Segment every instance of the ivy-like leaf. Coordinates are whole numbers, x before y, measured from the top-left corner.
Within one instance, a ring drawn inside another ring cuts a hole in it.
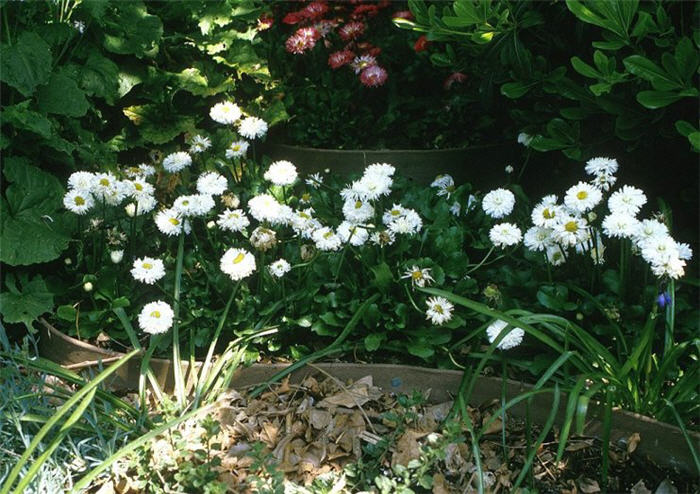
[[[85,115],[90,105],[85,97],[85,93],[79,88],[76,80],[71,77],[68,70],[64,70],[60,72],[52,74],[48,84],[45,86],[41,87],[37,95],[39,109],[46,113],[50,113],[76,117],[80,117]]]
[[[49,45],[37,34],[26,30],[20,35],[15,44],[11,46],[4,44],[0,45],[1,54],[0,61],[0,80],[15,88],[24,96],[29,96],[33,94],[37,86],[41,85],[47,82],[51,73],[52,59]]]
[[[38,275],[30,280],[26,274],[19,276],[20,283],[17,287],[17,280],[13,273],[8,273],[5,279],[5,283],[7,290],[0,293],[0,313],[6,323],[24,323],[28,329],[32,330],[31,323],[43,314],[52,310],[54,305],[53,294],[48,289],[42,277]]]
[[[48,139],[52,136],[52,129],[51,122],[42,114],[28,109],[31,101],[27,100],[15,105],[5,107],[3,110],[3,123],[12,124],[17,130],[27,130]]]

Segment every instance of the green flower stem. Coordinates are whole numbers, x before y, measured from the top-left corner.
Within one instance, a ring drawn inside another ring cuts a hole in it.
[[[675,279],[670,279],[668,287],[668,290],[670,298],[670,302],[666,305],[665,320],[666,321],[664,339],[664,357],[673,349],[673,337],[675,325]]]
[[[483,266],[486,261],[490,256],[493,252],[495,248],[495,246],[491,246],[491,247],[487,253],[482,260],[466,273],[466,275],[467,275],[477,270],[482,266]]]
[[[181,363],[179,335],[179,317],[181,286],[181,281],[183,268],[185,231],[182,231],[179,237],[174,289],[173,296],[173,310],[174,314],[173,331],[173,364],[175,387],[175,393],[178,404],[183,407],[185,400],[185,386]]]

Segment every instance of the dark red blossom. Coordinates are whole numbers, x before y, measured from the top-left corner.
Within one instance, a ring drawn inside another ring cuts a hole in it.
[[[285,15],[285,16],[282,20],[283,23],[292,25],[297,24],[305,19],[301,11],[297,12],[291,12]]]
[[[346,24],[339,29],[338,33],[343,40],[347,41],[356,39],[362,35],[365,30],[365,24],[357,21],[353,21]]]
[[[383,68],[377,65],[373,65],[363,70],[360,75],[360,82],[364,85],[368,87],[375,87],[382,86],[386,81],[388,77],[387,71]]]
[[[265,30],[271,28],[274,23],[274,19],[271,15],[264,13],[259,17],[257,22],[259,31],[260,30]]]
[[[460,72],[455,72],[448,76],[445,80],[443,86],[445,90],[449,90],[455,83],[463,84],[467,79],[467,75]]]
[[[315,45],[319,35],[318,31],[312,27],[305,27],[297,30],[295,34],[285,41],[285,49],[289,52],[297,55],[302,54],[306,51],[312,49]]]
[[[350,16],[354,19],[359,19],[363,17],[371,17],[376,16],[379,10],[378,6],[374,5],[364,5],[360,5],[355,8]]]
[[[341,50],[343,51],[338,51],[331,54],[328,59],[328,64],[331,68],[335,70],[349,63],[355,58],[355,54],[349,50]]]
[[[417,52],[421,52],[426,50],[430,43],[425,35],[421,35],[416,41],[414,45],[414,50]]]
[[[321,18],[328,10],[328,5],[324,2],[320,2],[316,1],[309,4],[303,9],[300,12],[304,17],[311,20]]]
[[[414,20],[414,16],[413,15],[410,11],[406,10],[404,11],[398,11],[393,13],[392,18],[393,19],[397,19]]]

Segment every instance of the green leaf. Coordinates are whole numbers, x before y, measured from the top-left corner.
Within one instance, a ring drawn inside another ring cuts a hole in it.
[[[52,132],[52,127],[51,122],[42,114],[28,109],[31,101],[27,100],[15,105],[4,107],[2,117],[4,122],[12,125],[19,130],[27,130],[43,137],[47,139],[51,138]]]
[[[511,99],[516,99],[521,97],[527,93],[535,84],[534,83],[516,82],[509,82],[511,83],[506,83],[501,86],[500,90],[503,95]]]
[[[582,61],[579,57],[575,56],[571,58],[571,63],[573,67],[577,72],[586,77],[597,79],[602,78],[602,74],[595,69],[591,66]]]
[[[85,97],[85,93],[79,88],[77,82],[73,78],[68,75],[68,70],[52,74],[48,84],[40,88],[37,97],[39,109],[46,113],[50,113],[76,117],[84,116],[90,105]]]
[[[368,335],[364,339],[365,349],[371,352],[375,351],[379,348],[381,344],[384,339],[384,333],[373,333]]]
[[[106,50],[119,54],[133,54],[140,58],[146,55],[151,56],[157,52],[158,44],[163,32],[162,21],[156,16],[148,14],[146,6],[141,2],[131,1],[119,3],[119,8],[111,9],[111,18],[105,24],[105,33],[103,43]]]
[[[674,103],[683,98],[678,93],[667,91],[642,91],[636,94],[637,101],[643,106],[650,109],[655,109],[662,108]]]
[[[114,100],[119,94],[120,86],[119,73],[119,68],[114,62],[92,50],[81,70],[80,77],[81,86],[87,95],[100,97],[104,99],[111,105]]]
[[[49,292],[47,287],[42,277],[37,275],[29,281],[27,274],[21,275],[19,281],[21,285],[17,286],[17,280],[13,273],[8,273],[4,282],[9,291],[0,293],[0,313],[6,323],[24,323],[27,328],[31,330],[33,321],[43,314],[53,309],[53,294]]]
[[[6,180],[10,183],[1,202],[0,215],[0,261],[13,266],[45,262],[55,259],[67,248],[70,237],[61,214],[63,190],[62,186],[54,176],[30,165],[28,159],[13,157],[5,159],[3,171]]]
[[[390,267],[385,263],[381,263],[381,264],[374,266],[371,268],[374,278],[372,281],[372,285],[382,291],[386,291],[393,280],[393,276]]]
[[[422,338],[411,342],[406,345],[407,350],[410,354],[427,360],[429,358],[435,353],[433,348],[428,344],[422,339]]]
[[[368,329],[373,329],[377,327],[381,319],[381,312],[380,312],[377,304],[372,304],[368,306],[362,317],[363,325]]]
[[[33,94],[37,86],[44,84],[48,81],[52,65],[52,58],[49,45],[36,33],[24,30],[12,47],[5,44],[0,45],[1,54],[0,61],[0,80],[15,88],[25,97]]]
[[[674,79],[660,67],[650,60],[640,55],[633,55],[625,58],[623,61],[625,67],[629,72],[650,82],[655,89],[660,91],[664,91],[683,88],[683,85]]]
[[[145,142],[157,144],[163,144],[169,142],[184,132],[193,131],[195,127],[194,117],[174,114],[162,106],[151,104],[146,105],[132,106],[123,109],[123,113],[133,122]]]

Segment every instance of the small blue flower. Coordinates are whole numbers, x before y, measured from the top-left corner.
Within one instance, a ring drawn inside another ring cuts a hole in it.
[[[657,298],[657,304],[658,304],[660,308],[664,308],[667,304],[671,303],[671,298],[669,293],[668,292],[664,292],[660,294],[659,294]]]

